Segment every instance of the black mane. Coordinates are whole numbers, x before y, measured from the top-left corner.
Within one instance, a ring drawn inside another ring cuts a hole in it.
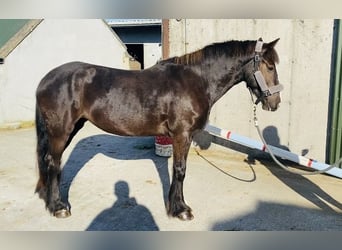
[[[233,40],[229,41],[210,44],[201,49],[194,52],[179,56],[172,57],[161,61],[162,62],[170,62],[178,64],[191,65],[201,64],[204,60],[221,57],[223,55],[230,57],[234,57],[249,56],[253,55],[255,48],[256,41],[248,40],[242,41]],[[273,63],[278,63],[279,60],[276,51],[272,48],[273,49],[268,49],[264,55],[265,60],[275,62]]]

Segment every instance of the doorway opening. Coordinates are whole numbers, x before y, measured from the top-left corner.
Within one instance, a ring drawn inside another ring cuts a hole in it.
[[[142,44],[126,44],[127,50],[127,51],[134,59],[140,63],[141,67],[141,69],[144,69],[144,45]]]

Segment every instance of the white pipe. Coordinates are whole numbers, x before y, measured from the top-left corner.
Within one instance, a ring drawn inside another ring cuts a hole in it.
[[[225,139],[250,148],[257,149],[262,151],[267,152],[267,150],[265,146],[262,142],[243,136],[237,134],[225,129],[221,129],[214,126],[208,124],[205,129],[205,130],[214,135],[219,136]],[[322,170],[328,168],[330,165],[323,163],[321,163],[315,160],[310,159],[276,147],[268,145],[273,154],[283,159],[289,160],[293,162],[297,163],[303,166],[311,168],[317,170]],[[342,168],[335,167],[325,172],[328,174],[342,179]]]

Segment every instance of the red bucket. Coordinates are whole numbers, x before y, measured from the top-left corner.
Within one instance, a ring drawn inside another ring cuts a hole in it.
[[[172,144],[172,140],[170,137],[166,136],[156,136],[155,139],[155,151],[156,155],[162,156],[164,157],[168,157],[172,156],[173,151]]]

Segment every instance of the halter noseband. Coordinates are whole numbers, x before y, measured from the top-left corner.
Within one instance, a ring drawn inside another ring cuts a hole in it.
[[[254,75],[255,79],[261,90],[262,94],[262,96],[257,99],[256,104],[259,102],[261,98],[264,98],[270,96],[283,90],[283,85],[280,84],[272,86],[273,87],[268,87],[264,78],[264,77],[259,69],[259,67],[261,60],[261,55],[263,43],[262,41],[258,40],[256,44],[255,50],[254,61]]]

